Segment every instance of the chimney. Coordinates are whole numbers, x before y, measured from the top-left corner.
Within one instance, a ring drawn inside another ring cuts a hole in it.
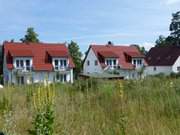
[[[113,42],[112,41],[108,41],[107,45],[105,46],[109,47],[113,46]]]

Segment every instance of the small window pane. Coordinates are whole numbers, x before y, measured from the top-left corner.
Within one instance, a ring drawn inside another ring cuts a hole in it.
[[[116,65],[116,60],[113,60],[113,65]]]
[[[20,66],[23,67],[24,67],[24,63],[23,60],[20,60]]]
[[[136,60],[133,60],[133,64],[136,65]]]
[[[87,63],[88,67],[90,65],[90,61],[88,59]]]
[[[16,60],[16,67],[19,67],[19,60]]]
[[[55,66],[58,66],[58,60],[53,61],[55,62]]]
[[[64,67],[68,66],[67,65],[67,61],[65,59],[64,61]]]
[[[63,60],[60,60],[60,65],[62,68],[63,64]]]
[[[26,60],[26,66],[30,66],[30,60]]]
[[[97,66],[98,65],[98,61],[96,59],[95,61],[95,65]]]
[[[67,80],[66,73],[64,76],[64,82],[68,81]]]

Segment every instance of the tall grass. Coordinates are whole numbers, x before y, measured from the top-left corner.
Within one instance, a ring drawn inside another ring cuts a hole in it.
[[[55,90],[54,96],[49,97],[53,97],[54,115],[53,134],[56,135],[179,135],[180,133],[180,79],[156,78],[151,77],[144,80],[116,81],[97,80],[91,79],[86,81],[84,80],[80,80],[71,85],[72,84],[55,84],[47,90]],[[5,89],[0,91],[0,129],[4,129],[7,135],[29,135],[28,129],[33,130],[34,128],[33,122],[36,115],[39,110],[34,106],[34,102],[39,103],[37,99],[41,98],[43,102],[48,100],[41,97],[47,97],[42,94],[39,98],[37,94],[39,89],[46,91],[46,89],[39,86],[32,85],[30,86],[18,86],[6,87]],[[41,108],[42,103],[38,105]]]

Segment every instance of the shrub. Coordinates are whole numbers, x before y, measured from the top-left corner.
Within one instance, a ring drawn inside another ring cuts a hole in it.
[[[47,87],[41,87],[37,90],[38,91],[33,93],[34,105],[34,107],[36,110],[37,111],[36,114],[33,124],[34,125],[34,129],[33,130],[29,130],[29,134],[32,135],[53,135],[53,131],[54,117],[54,108],[53,110],[54,102],[54,97],[55,95],[53,87],[49,87],[49,86]]]

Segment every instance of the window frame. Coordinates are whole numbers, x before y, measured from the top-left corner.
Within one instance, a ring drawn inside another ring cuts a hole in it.
[[[98,65],[98,61],[96,59],[94,64],[95,64],[96,67]]]

